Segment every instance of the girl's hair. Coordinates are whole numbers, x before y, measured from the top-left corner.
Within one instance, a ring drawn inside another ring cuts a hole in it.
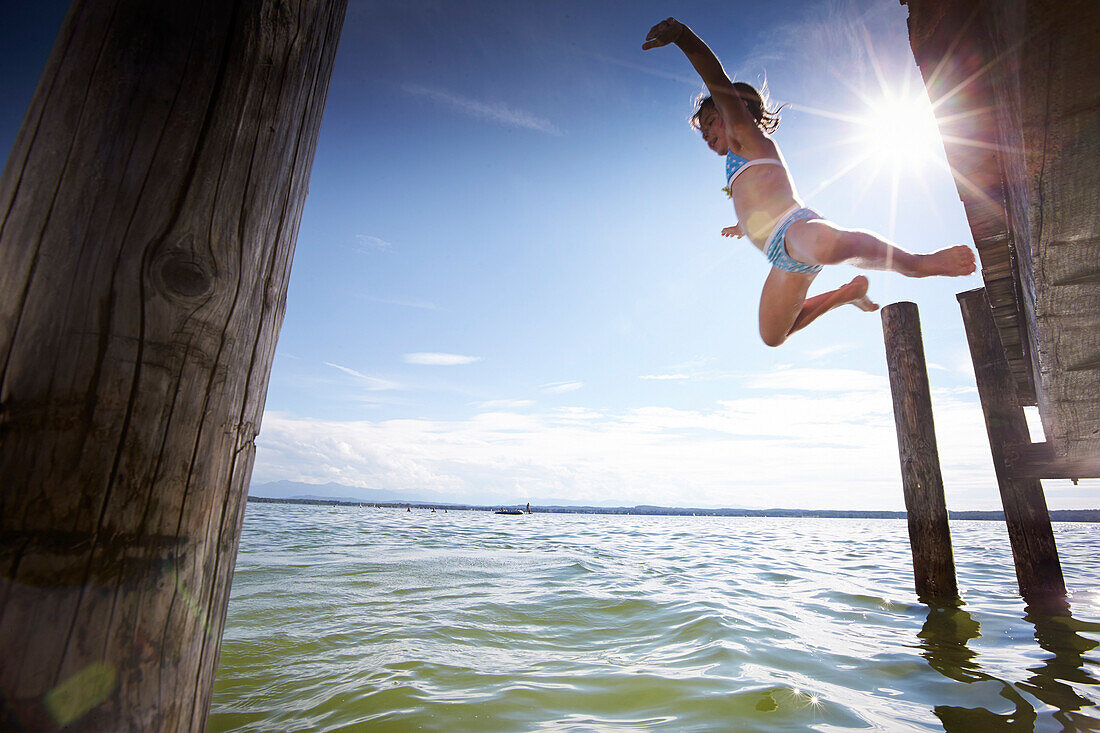
[[[743,82],[735,82],[733,86],[753,117],[758,127],[765,133],[771,133],[776,130],[780,122],[779,113],[783,106],[773,111],[768,109],[766,98],[755,88],[751,85]],[[715,109],[715,104],[711,96],[703,94],[696,99],[696,110],[690,119],[691,126],[697,130],[701,129],[700,116],[706,109]]]

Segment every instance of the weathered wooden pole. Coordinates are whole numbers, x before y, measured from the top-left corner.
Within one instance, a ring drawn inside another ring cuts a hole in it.
[[[283,315],[289,271],[346,0],[224,0],[218,1],[75,0],[66,18],[0,181],[0,695],[0,729],[200,731],[205,722],[271,360]]]
[[[1015,387],[990,310],[984,288],[957,294],[974,367],[977,387],[984,416],[1014,559],[1020,593],[1025,599],[1039,601],[1046,597],[1065,595],[1064,582],[1043,490],[1039,479],[1019,476],[1012,471],[1007,459],[1012,451],[1031,444],[1026,419],[1016,397]]]
[[[935,435],[928,380],[917,306],[909,301],[884,306],[881,313],[898,442],[904,495],[913,562],[916,593],[925,602],[957,599],[957,585],[943,484]]]

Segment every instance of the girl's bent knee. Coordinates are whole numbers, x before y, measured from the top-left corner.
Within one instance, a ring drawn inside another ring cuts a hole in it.
[[[787,334],[769,333],[761,331],[760,335],[763,342],[770,347],[777,347],[781,345],[786,341]]]

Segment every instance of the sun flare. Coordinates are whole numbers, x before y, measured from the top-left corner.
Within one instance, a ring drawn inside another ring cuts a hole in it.
[[[862,142],[867,146],[866,151],[873,161],[904,170],[914,171],[935,159],[941,148],[939,133],[931,106],[924,95],[906,96],[884,96],[871,104],[868,113],[859,120]]]
[[[926,177],[933,167],[949,171],[934,110],[921,84],[917,90],[909,77],[892,84],[879,72],[878,89],[873,92],[847,85],[859,102],[856,109],[837,111],[799,106],[802,111],[842,124],[842,131],[833,145],[849,150],[847,161],[835,174],[824,180],[805,196],[811,198],[840,180],[854,173],[861,180],[859,197],[874,187],[888,186],[890,198],[888,236],[892,236],[904,179],[914,182],[927,192]]]

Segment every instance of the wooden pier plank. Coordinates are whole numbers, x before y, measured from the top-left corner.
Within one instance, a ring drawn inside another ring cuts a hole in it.
[[[1009,445],[1004,448],[1008,468],[1012,475],[1019,478],[1059,478],[1076,480],[1084,478],[1100,478],[1100,457],[1070,458],[1056,455],[1051,443],[1044,442],[1019,445]]]

